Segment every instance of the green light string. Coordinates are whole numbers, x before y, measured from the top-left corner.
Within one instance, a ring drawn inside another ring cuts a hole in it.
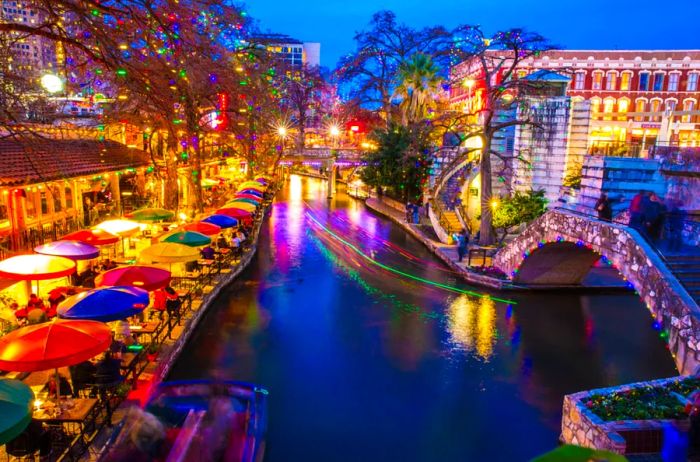
[[[313,222],[330,235],[360,256],[372,264],[392,273],[429,285],[457,293],[470,295],[480,298],[490,298],[495,301],[508,304],[516,304],[517,302],[510,300],[493,297],[488,294],[484,294],[462,289],[426,279],[407,273],[386,265],[375,260],[368,255],[361,251],[358,247],[339,236],[327,227],[321,223],[308,212],[306,212],[306,216]]]

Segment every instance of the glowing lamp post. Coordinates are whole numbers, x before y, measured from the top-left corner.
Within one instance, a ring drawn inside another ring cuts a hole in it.
[[[42,86],[48,93],[53,94],[63,91],[64,87],[64,83],[62,79],[58,76],[53,74],[46,74],[41,77],[40,82]]]

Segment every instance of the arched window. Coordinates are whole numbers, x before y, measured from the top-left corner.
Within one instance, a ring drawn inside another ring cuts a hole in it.
[[[692,111],[696,110],[696,100],[692,98],[689,98],[684,100],[683,105],[683,111]],[[682,118],[682,122],[687,123],[691,122],[695,119],[693,116],[689,115],[684,115]]]
[[[662,100],[660,99],[655,98],[651,100],[650,105],[650,112],[655,113],[651,116],[651,120],[656,121],[660,121],[661,119],[661,115],[657,113],[661,113],[661,108]]]
[[[593,71],[592,89],[595,90],[602,90],[603,72],[601,71],[595,71],[594,73]]]
[[[595,114],[599,113],[601,108],[601,102],[602,102],[600,98],[594,97],[595,98],[591,98],[591,111],[594,115]]]
[[[640,113],[646,112],[647,108],[647,100],[644,98],[640,98],[635,101],[635,112]],[[643,116],[635,116],[635,121],[639,121],[643,120]]]
[[[603,110],[604,114],[610,114],[615,111],[614,110],[615,100],[614,98],[606,98],[603,103]],[[605,116],[605,120],[611,120],[611,116]]]
[[[606,90],[612,91],[616,90],[617,84],[617,72],[613,71],[609,71],[606,76]]]
[[[627,98],[622,98],[618,100],[618,110],[617,112],[621,114],[618,119],[619,120],[625,120],[627,119],[626,115],[621,115],[629,111],[630,100]]]
[[[628,71],[624,71],[621,75],[620,84],[620,90],[623,91],[629,91],[631,87],[631,84],[632,72]]]

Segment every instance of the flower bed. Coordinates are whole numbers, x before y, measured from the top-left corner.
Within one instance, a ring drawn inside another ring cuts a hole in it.
[[[661,386],[654,386],[648,385],[614,392],[607,394],[593,394],[584,403],[589,410],[605,421],[664,419],[681,419],[686,417],[685,407],[672,392],[687,396],[695,390],[700,390],[700,378],[690,378],[683,380],[669,382]]]

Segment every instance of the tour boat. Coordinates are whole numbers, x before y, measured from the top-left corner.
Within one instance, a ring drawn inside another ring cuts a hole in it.
[[[192,381],[179,381],[162,383],[155,389],[144,410],[156,417],[165,426],[167,438],[156,454],[149,454],[152,460],[161,460],[169,462],[200,461],[245,462],[262,462],[264,450],[264,436],[266,429],[266,390],[251,384],[231,381],[217,382],[205,380]],[[134,444],[133,430],[128,427],[135,424],[127,422],[118,432],[102,460],[118,460],[128,456],[132,462],[139,458],[130,457],[137,451]]]

